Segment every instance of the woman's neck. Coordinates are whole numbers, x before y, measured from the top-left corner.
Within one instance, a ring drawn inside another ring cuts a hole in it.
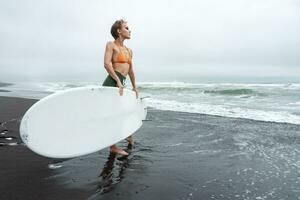
[[[115,41],[116,44],[120,46],[124,46],[124,39],[120,38],[117,38]]]

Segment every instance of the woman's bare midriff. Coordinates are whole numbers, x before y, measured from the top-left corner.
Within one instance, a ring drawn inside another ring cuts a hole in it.
[[[115,63],[114,65],[113,63],[113,68],[114,70],[119,72],[124,76],[126,77],[129,71],[129,66],[130,68],[129,64],[125,63]]]

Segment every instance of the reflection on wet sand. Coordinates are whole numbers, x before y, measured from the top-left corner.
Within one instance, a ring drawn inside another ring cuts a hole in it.
[[[120,157],[114,153],[111,152],[108,157],[106,162],[99,176],[101,180],[98,185],[98,189],[97,189],[100,194],[104,194],[113,190],[115,185],[119,183],[125,178],[125,174],[126,168],[130,167],[129,166],[129,162],[130,162],[129,156],[122,156]],[[126,151],[130,154],[132,147],[131,145],[128,145]]]

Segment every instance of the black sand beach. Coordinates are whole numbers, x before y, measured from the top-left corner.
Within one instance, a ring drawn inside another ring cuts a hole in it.
[[[188,113],[156,110],[149,108],[147,118],[151,121],[146,121],[140,130],[135,134],[136,144],[134,148],[128,148],[123,140],[119,145],[131,153],[128,157],[109,155],[108,149],[88,155],[67,160],[55,160],[39,156],[29,150],[21,143],[18,130],[21,118],[25,112],[36,100],[6,97],[0,97],[0,199],[7,200],[15,199],[26,200],[41,199],[45,200],[86,199],[147,199],[151,200],[162,199],[166,200],[181,199],[287,199],[295,200],[300,198],[300,126],[291,124],[264,122],[249,120]]]

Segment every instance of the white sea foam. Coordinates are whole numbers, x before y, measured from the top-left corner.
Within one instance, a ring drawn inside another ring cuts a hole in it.
[[[260,84],[250,83],[192,83],[173,81],[175,82],[138,82],[138,85],[143,87],[154,88],[167,87],[171,88],[186,87],[197,87],[195,86],[202,87],[216,87],[216,86],[220,87],[224,87],[228,88],[233,87],[233,88],[237,87],[242,88],[249,88],[256,87],[263,88],[261,87],[268,88],[281,88],[298,89],[300,88],[300,84],[299,83],[281,84],[283,83],[278,84],[264,83],[265,84],[259,83]]]
[[[97,84],[96,83],[88,82],[79,82],[75,83],[65,82],[45,82],[41,83],[38,83],[36,86],[44,91],[51,92],[55,92],[63,90],[77,87],[88,86],[97,86]]]
[[[294,102],[287,104],[289,105],[293,105],[300,106],[300,101],[296,101],[298,102]]]
[[[147,101],[147,105],[155,108],[161,110],[167,110],[183,112],[197,113],[213,115],[229,117],[242,118],[257,120],[262,121],[281,122],[285,123],[300,124],[300,116],[294,115],[285,111],[277,111],[279,112],[271,111],[267,111],[255,109],[251,109],[236,107],[232,107],[223,105],[219,105],[192,103],[188,103],[180,102],[172,100],[161,100],[150,98]]]

